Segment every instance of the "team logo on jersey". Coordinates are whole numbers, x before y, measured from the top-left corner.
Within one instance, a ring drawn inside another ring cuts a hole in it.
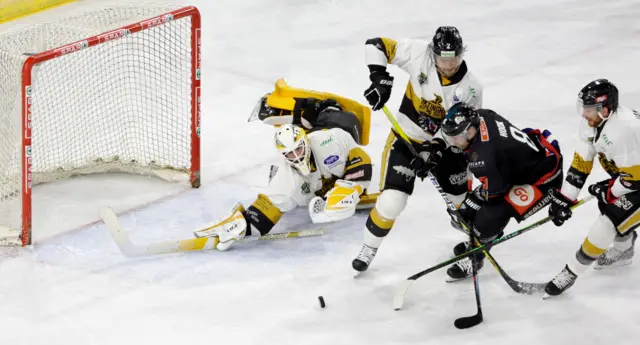
[[[433,134],[434,134],[438,131],[440,121],[429,117],[425,114],[421,113],[418,118],[418,124],[423,131]]]
[[[489,140],[489,135],[487,127],[485,122],[483,118],[480,119],[480,124],[479,128],[480,128],[481,139],[484,143],[485,142]]]
[[[442,96],[438,95],[439,94],[434,93],[434,100],[428,100],[422,99],[419,108],[417,109],[419,113],[425,113],[429,117],[436,119],[443,119],[446,113],[446,112],[443,106],[443,101]]]

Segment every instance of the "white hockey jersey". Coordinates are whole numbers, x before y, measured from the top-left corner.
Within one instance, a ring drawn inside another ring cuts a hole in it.
[[[396,116],[399,125],[411,139],[420,142],[431,140],[439,128],[447,110],[455,103],[463,101],[476,108],[482,107],[482,99],[483,89],[481,85],[467,68],[466,62],[463,61],[458,71],[452,78],[448,79],[437,72],[434,60],[428,47],[429,42],[422,40],[408,39],[397,41],[386,38],[375,38],[367,41],[366,48],[366,65],[377,65],[386,67],[388,63],[395,65],[409,73],[410,78],[399,111]]]
[[[322,196],[332,188],[337,179],[343,179],[357,182],[364,189],[368,187],[372,174],[371,159],[362,148],[358,146],[351,135],[339,128],[314,131],[308,134],[312,155],[312,173],[306,177],[284,162],[279,166],[275,167],[266,192],[264,193],[274,205],[282,212],[286,212],[300,206],[307,206],[313,197],[317,195]]]
[[[611,189],[612,194],[617,197],[640,189],[640,113],[620,105],[617,111],[612,114],[600,128],[589,127],[586,119],[582,119],[579,128],[580,144],[576,151],[566,179],[567,183],[563,184],[562,193],[574,201],[577,197],[593,167],[593,161],[597,153],[601,166],[613,177],[618,176]]]

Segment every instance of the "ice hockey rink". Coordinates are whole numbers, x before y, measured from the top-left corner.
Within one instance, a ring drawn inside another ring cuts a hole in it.
[[[203,64],[202,143],[202,187],[196,190],[147,177],[115,175],[87,176],[34,188],[34,247],[0,250],[0,344],[369,344],[583,344],[637,344],[640,337],[640,257],[630,266],[603,271],[588,271],[565,295],[552,299],[515,294],[488,263],[478,274],[485,322],[466,331],[454,328],[454,319],[476,313],[472,280],[446,284],[444,268],[417,281],[406,295],[404,310],[393,311],[392,298],[403,279],[450,257],[454,245],[466,238],[450,227],[443,200],[429,182],[418,183],[408,206],[381,247],[369,271],[354,280],[350,263],[361,247],[367,212],[358,212],[352,219],[324,226],[324,236],[238,244],[227,252],[210,251],[132,259],[122,256],[99,217],[100,207],[111,206],[121,214],[121,221],[137,244],[190,237],[193,231],[224,214],[237,200],[249,204],[266,184],[270,165],[281,160],[272,144],[273,129],[263,123],[246,121],[256,102],[281,77],[293,86],[339,94],[366,103],[362,91],[370,85],[364,59],[364,41],[375,36],[430,39],[439,25],[458,26],[468,48],[464,59],[485,86],[483,105],[507,117],[519,127],[548,128],[559,138],[568,169],[577,139],[576,96],[581,87],[595,78],[608,78],[619,87],[621,104],[640,110],[640,20],[640,2],[633,0],[446,1],[328,0],[197,0],[172,3],[196,5],[202,13]],[[552,280],[579,247],[598,212],[595,201],[581,207],[561,229],[549,224],[495,247],[491,252],[513,278],[531,283]],[[380,154],[390,127],[383,113],[372,113],[371,144],[365,148],[375,162],[373,187],[378,183]],[[81,1],[0,26],[1,30],[103,5],[104,1]],[[285,215],[273,233],[314,228],[303,208]],[[395,112],[402,98],[408,76],[394,66],[389,71],[397,79],[388,107]],[[588,183],[606,177],[597,163]],[[317,297],[323,295],[327,307],[321,310]],[[509,231],[523,226],[512,222]]]

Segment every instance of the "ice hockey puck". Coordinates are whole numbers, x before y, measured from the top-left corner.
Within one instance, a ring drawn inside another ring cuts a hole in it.
[[[321,308],[325,308],[325,302],[323,297],[322,296],[318,296],[318,298]]]

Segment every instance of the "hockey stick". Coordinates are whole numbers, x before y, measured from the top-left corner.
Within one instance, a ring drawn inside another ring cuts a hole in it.
[[[476,259],[475,254],[469,256],[471,261],[472,273],[477,310],[477,314],[467,317],[463,317],[459,318],[454,321],[454,326],[459,329],[463,329],[472,327],[482,322],[483,318],[476,264]],[[431,172],[429,170],[428,176],[432,183],[446,203],[451,211],[458,219],[461,225],[465,228],[469,235],[471,243],[475,243],[475,236],[466,222],[460,215],[456,207],[450,200]],[[406,145],[414,156],[421,159],[409,139],[386,106],[383,106],[382,109],[394,128],[404,141]],[[482,251],[487,255],[487,251]]]
[[[111,208],[105,207],[101,212],[101,216],[112,237],[123,254],[128,257],[138,257],[181,252],[212,250],[216,248],[219,241],[218,237],[206,237],[177,240],[155,243],[147,245],[137,245],[132,242],[127,232],[121,226],[117,216]],[[237,242],[247,242],[261,240],[271,240],[300,237],[317,236],[324,234],[324,228],[290,232],[270,234],[259,236],[250,236],[244,238]]]
[[[407,292],[410,286],[418,279],[427,274],[454,263],[461,260],[475,252],[483,250],[488,247],[491,247],[523,234],[536,228],[550,221],[552,217],[548,216],[525,227],[489,242],[445,261],[415,274],[407,278],[399,288],[394,298],[393,304],[396,311],[402,308],[404,300],[404,296]],[[594,198],[594,195],[587,195],[586,197],[578,201],[575,205],[571,206],[572,210],[580,206]]]

